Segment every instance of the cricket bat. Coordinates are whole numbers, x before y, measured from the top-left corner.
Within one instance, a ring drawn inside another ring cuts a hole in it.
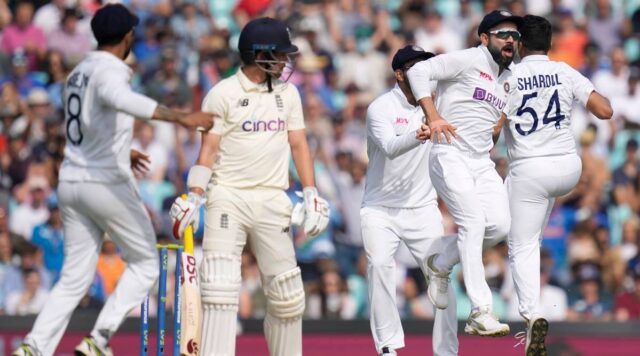
[[[192,356],[199,355],[201,339],[201,329],[202,319],[201,300],[197,270],[196,261],[194,254],[193,228],[190,224],[186,229],[183,237],[184,241],[184,250],[182,254],[181,265],[181,284],[180,288],[181,298],[181,321],[180,344],[180,356]]]

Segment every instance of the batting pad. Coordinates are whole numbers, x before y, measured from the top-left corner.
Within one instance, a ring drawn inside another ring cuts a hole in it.
[[[296,267],[275,277],[271,282],[266,293],[268,304],[268,312],[264,322],[265,335],[267,340],[271,356],[297,356],[302,355],[302,317],[305,306],[305,298],[300,268]]]
[[[216,309],[228,309],[237,311],[239,300],[239,293],[241,286],[241,274],[240,270],[241,262],[240,257],[231,254],[221,253],[209,253],[205,252],[201,268],[201,295],[203,304],[213,304]]]
[[[205,252],[201,268],[201,293],[203,308],[202,343],[201,355],[222,356],[235,356],[235,344],[237,321],[237,314],[241,281],[240,267],[241,263],[240,257],[230,254]]]

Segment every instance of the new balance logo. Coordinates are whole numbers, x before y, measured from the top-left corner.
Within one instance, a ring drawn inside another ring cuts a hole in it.
[[[282,229],[282,233],[288,233],[290,231],[290,227],[288,226],[287,226]]]
[[[224,229],[228,229],[229,227],[229,223],[228,214],[224,213],[222,213],[220,219],[220,228]]]
[[[410,121],[406,118],[402,118],[398,117],[395,121],[395,124],[404,125],[408,124],[409,122]]]
[[[238,100],[237,106],[240,107],[247,107],[249,104],[249,99],[247,98],[242,99]]]

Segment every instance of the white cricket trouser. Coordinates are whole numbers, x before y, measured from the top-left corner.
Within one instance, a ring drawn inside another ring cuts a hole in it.
[[[472,308],[492,306],[492,294],[486,281],[482,257],[482,249],[492,246],[506,239],[510,224],[510,218],[507,192],[501,178],[495,170],[495,166],[488,153],[482,154],[463,152],[450,145],[444,144],[435,144],[432,149],[429,158],[429,171],[431,180],[439,196],[444,200],[458,228],[457,249],[445,249],[441,257],[445,268],[451,268],[460,261],[463,270],[465,287],[472,304]]]
[[[573,154],[561,156],[528,158],[517,160],[511,163],[509,173],[505,183],[509,194],[512,223],[509,235],[509,255],[512,274],[519,302],[519,312],[524,318],[529,319],[535,314],[539,314],[540,284],[540,242],[543,230],[547,223],[556,198],[570,192],[575,186],[580,178],[582,167],[580,156]]]
[[[404,347],[404,334],[396,303],[395,261],[394,256],[401,242],[405,243],[409,250],[420,266],[424,266],[428,256],[440,252],[446,248],[455,248],[455,238],[443,239],[442,216],[435,202],[431,205],[413,209],[405,209],[378,207],[362,207],[361,212],[361,221],[363,241],[368,260],[368,271],[370,310],[370,323],[376,349],[379,354],[384,346],[395,350]],[[435,355],[457,355],[458,349],[455,295],[450,285],[449,290],[449,307],[445,310],[436,309],[433,338],[433,351]]]
[[[283,190],[268,188],[240,189],[210,184],[207,194],[204,237],[203,242],[203,263],[201,269],[201,293],[203,300],[203,324],[201,353],[213,356],[235,356],[235,343],[238,295],[240,288],[240,258],[247,242],[256,258],[260,273],[263,289],[267,298],[268,313],[265,317],[264,330],[271,356],[302,356],[302,317],[303,304],[299,315],[289,318],[282,317],[270,307],[274,305],[293,306],[289,299],[281,301],[269,296],[278,288],[272,282],[288,272],[294,274],[297,267],[293,242],[289,231],[292,202]],[[302,280],[299,275],[288,280],[286,290],[287,296],[303,294]]]
[[[31,332],[26,336],[25,341],[37,347],[45,356],[53,354],[68,324],[73,311],[92,283],[105,232],[115,242],[122,252],[122,258],[127,262],[127,266],[116,287],[98,316],[92,334],[98,333],[107,339],[116,331],[130,310],[139,306],[159,275],[159,261],[156,246],[156,237],[148,214],[140,198],[134,182],[130,181],[114,184],[103,184],[84,182],[69,182],[61,181],[58,188],[58,195],[64,229],[64,245],[65,259],[60,279],[54,287],[45,306],[38,316]]]

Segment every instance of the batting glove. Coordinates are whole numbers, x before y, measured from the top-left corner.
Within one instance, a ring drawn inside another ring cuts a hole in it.
[[[205,198],[194,192],[189,192],[186,200],[178,196],[172,205],[169,213],[172,220],[173,232],[174,237],[179,240],[190,223],[195,231],[199,225],[199,214],[200,206],[204,203]]]
[[[302,225],[306,236],[312,238],[317,236],[325,230],[329,222],[329,206],[327,201],[319,196],[316,187],[307,187],[303,189],[304,209],[304,217]]]

